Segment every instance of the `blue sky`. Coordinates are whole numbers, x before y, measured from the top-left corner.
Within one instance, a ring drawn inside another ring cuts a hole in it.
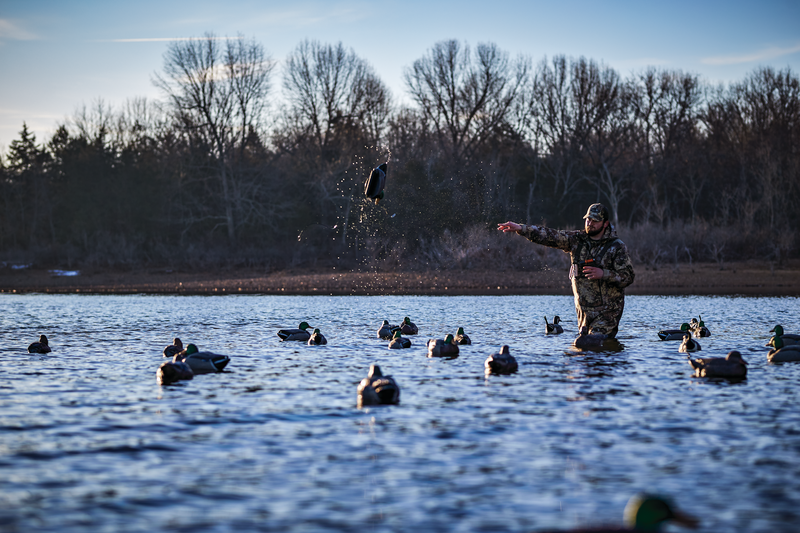
[[[207,30],[221,36],[241,34],[259,41],[278,63],[306,37],[326,43],[343,43],[369,62],[399,102],[405,100],[401,73],[438,41],[454,38],[469,43],[492,42],[513,55],[526,54],[536,62],[553,55],[586,56],[616,68],[624,77],[649,65],[692,72],[713,83],[741,80],[759,64],[800,71],[800,0],[647,2],[624,0],[590,1],[568,0],[558,2],[497,0],[279,1],[218,0],[110,2],[94,1],[0,0],[0,152],[4,154],[25,120],[41,142],[80,107],[100,98],[114,107],[133,97],[160,98],[150,80],[162,66],[162,56],[170,39],[202,36]],[[280,68],[273,82],[279,97]]]

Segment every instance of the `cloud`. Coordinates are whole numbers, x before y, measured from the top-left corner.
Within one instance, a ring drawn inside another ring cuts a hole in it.
[[[33,40],[37,38],[37,36],[17,26],[11,21],[7,19],[0,19],[0,40]]]
[[[772,59],[782,56],[800,52],[800,43],[790,48],[783,48],[773,47],[749,54],[738,56],[722,56],[703,58],[700,63],[710,65],[729,65],[755,62]]]

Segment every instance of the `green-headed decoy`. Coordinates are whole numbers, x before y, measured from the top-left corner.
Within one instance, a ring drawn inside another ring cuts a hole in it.
[[[684,333],[688,332],[691,333],[689,324],[684,322],[678,330],[674,329],[662,330],[657,333],[660,340],[664,341],[668,341],[677,340],[682,341],[684,337]]]
[[[209,352],[200,352],[196,346],[190,343],[183,351],[175,355],[173,361],[176,362],[184,362],[190,366],[194,374],[199,374],[221,372],[230,361],[230,356],[216,354]]]
[[[311,332],[309,332],[310,326],[307,322],[303,321],[299,325],[297,329],[280,329],[277,334],[280,337],[281,341],[298,341],[307,342],[311,335]]]
[[[324,335],[322,335],[319,329],[315,328],[313,332],[309,338],[307,344],[310,345],[327,345],[327,340]]]
[[[388,346],[389,349],[398,349],[409,348],[411,345],[411,340],[404,337],[403,338],[401,330],[395,330],[393,337]]]
[[[472,345],[471,340],[469,336],[465,333],[463,327],[459,327],[455,336],[454,339],[455,342],[460,345]]]
[[[418,327],[412,322],[411,322],[409,317],[405,317],[403,321],[400,325],[400,331],[405,335],[414,335],[418,334]]]

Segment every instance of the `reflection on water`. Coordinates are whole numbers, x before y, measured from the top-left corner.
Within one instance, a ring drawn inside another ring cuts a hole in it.
[[[578,352],[569,346],[576,333],[571,297],[317,297],[227,296],[223,297],[2,295],[0,299],[0,531],[169,530],[206,531],[361,531],[366,527],[394,531],[525,531],[619,521],[628,497],[644,489],[670,495],[683,510],[702,517],[702,531],[786,531],[800,521],[800,414],[797,410],[800,364],[767,364],[764,345],[774,324],[800,331],[798,298],[629,297],[619,336],[622,351]],[[713,335],[700,340],[705,358],[738,349],[749,363],[748,379],[739,382],[694,378],[678,342],[658,342],[656,332],[701,314]],[[154,377],[164,348],[176,336],[207,350],[232,356],[227,371],[160,388]],[[356,386],[374,362],[396,379],[402,390],[400,405],[356,409]],[[374,334],[383,319],[399,322],[406,315],[421,328],[409,350],[390,350]],[[428,358],[425,341],[454,332],[463,325],[474,341],[456,359]],[[303,321],[320,328],[330,344],[321,347],[279,342],[275,332]],[[484,375],[484,359],[507,343],[520,366],[514,375]],[[563,335],[544,335],[543,314],[567,317]],[[48,334],[53,354],[29,355],[24,349],[42,333]]]

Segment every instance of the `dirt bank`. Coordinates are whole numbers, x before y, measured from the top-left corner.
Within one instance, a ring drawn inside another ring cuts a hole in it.
[[[236,270],[213,272],[187,272],[163,270],[135,270],[129,271],[85,270],[76,276],[64,276],[44,269],[28,268],[14,270],[8,267],[0,269],[0,293],[72,293],[117,294],[143,293],[158,294],[298,294],[355,295],[401,294],[444,295],[571,294],[566,272],[561,269],[530,272],[437,271],[427,272],[375,273],[369,272],[307,271],[263,273],[251,270]],[[628,294],[698,295],[800,295],[800,260],[781,269],[773,268],[766,262],[728,263],[723,270],[715,264],[702,264],[670,266],[653,270],[640,265],[636,266],[636,282],[627,290]]]

